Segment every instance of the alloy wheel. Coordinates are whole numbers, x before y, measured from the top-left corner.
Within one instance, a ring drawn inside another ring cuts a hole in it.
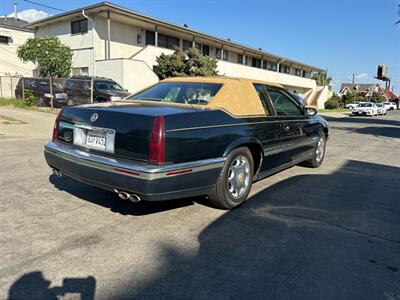
[[[242,196],[246,191],[250,181],[250,165],[248,160],[245,156],[241,155],[234,158],[231,163],[228,172],[227,180],[227,184],[228,190],[232,197],[236,199]]]

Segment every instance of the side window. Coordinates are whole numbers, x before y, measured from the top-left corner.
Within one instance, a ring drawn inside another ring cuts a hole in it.
[[[267,90],[270,97],[273,105],[278,116],[303,116],[303,112],[299,104],[293,99],[284,93],[282,91],[268,88]]]
[[[253,84],[255,88],[261,102],[264,108],[265,114],[267,115],[271,115],[273,114],[273,110],[269,101],[267,93],[264,85],[255,83],[256,84]]]

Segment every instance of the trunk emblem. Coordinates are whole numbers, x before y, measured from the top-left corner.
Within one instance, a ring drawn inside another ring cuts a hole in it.
[[[65,132],[64,135],[64,140],[67,142],[71,142],[72,140],[72,133],[70,132]]]
[[[97,113],[93,113],[90,118],[91,123],[92,122],[95,122],[98,118],[98,114]]]

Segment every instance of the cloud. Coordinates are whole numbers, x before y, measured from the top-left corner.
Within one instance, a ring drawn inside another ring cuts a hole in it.
[[[359,80],[367,79],[369,78],[369,74],[365,73],[360,73],[362,74],[356,74],[354,77],[356,81],[361,81]],[[346,77],[351,81],[353,79],[353,75],[349,75],[349,76]]]
[[[31,22],[39,20],[45,18],[46,18],[51,15],[47,13],[46,12],[34,9],[28,9],[26,10],[25,10],[18,12],[18,18],[26,21]],[[14,17],[14,13],[10,13],[12,14],[7,15],[7,17]]]

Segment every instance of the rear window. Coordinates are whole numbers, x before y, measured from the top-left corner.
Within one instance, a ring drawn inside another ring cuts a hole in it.
[[[128,98],[130,100],[146,100],[172,103],[193,104],[207,105],[218,92],[223,84],[190,82],[162,82]]]
[[[115,82],[111,81],[96,81],[98,80],[94,81],[94,86],[95,84],[96,89],[103,90],[115,90],[122,91],[124,90],[120,85]]]

